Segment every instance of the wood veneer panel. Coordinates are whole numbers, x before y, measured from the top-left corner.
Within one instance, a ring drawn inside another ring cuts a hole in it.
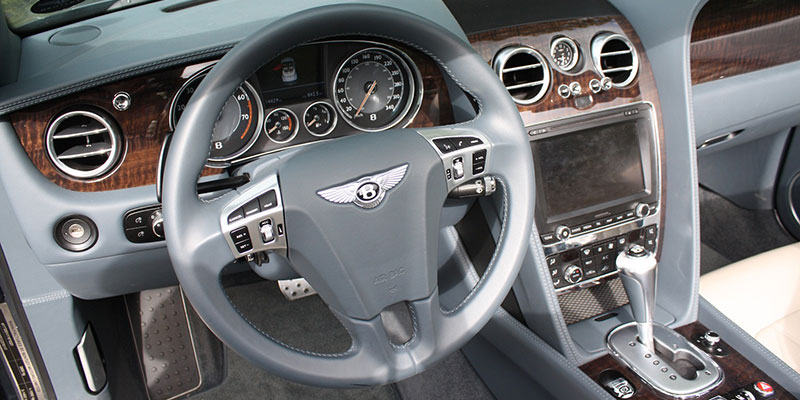
[[[691,63],[692,83],[697,84],[755,71],[791,62],[800,60],[800,3],[795,0],[711,0],[701,10],[694,23],[691,40]]]
[[[711,392],[695,399],[709,399],[717,395],[721,395],[739,388],[762,380],[772,385],[775,391],[774,399],[795,399],[786,390],[772,380],[764,373],[723,340],[722,344],[730,350],[730,355],[723,357],[712,357],[724,371],[724,379],[721,385]],[[670,398],[654,391],[650,387],[643,383],[633,371],[619,363],[610,354],[595,360],[580,367],[583,372],[597,382],[600,373],[608,369],[613,369],[619,372],[630,382],[634,385],[637,393],[631,398],[635,400],[644,399],[666,399]],[[694,334],[709,331],[706,327],[699,322],[695,322],[676,329],[678,333],[690,339]]]
[[[659,115],[658,96],[649,62],[641,43],[630,24],[622,16],[611,16],[546,22],[505,28],[470,35],[468,38],[478,53],[491,64],[493,58],[502,48],[514,45],[524,45],[532,47],[544,55],[550,65],[553,81],[544,98],[533,105],[517,105],[525,125],[529,125],[554,119],[572,116],[588,111],[593,111],[643,101],[653,102]],[[614,88],[594,95],[589,89],[590,79],[601,79],[602,77],[596,70],[591,59],[590,47],[591,39],[603,30],[623,34],[631,40],[639,56],[640,65],[638,76],[627,88]],[[565,35],[575,40],[581,49],[580,67],[568,74],[554,68],[549,54],[550,42],[557,35]],[[577,107],[574,97],[564,99],[557,94],[557,86],[577,81],[582,87],[582,95],[591,95],[593,101],[590,107],[582,108]]]
[[[10,117],[22,145],[32,162],[47,179],[65,188],[76,191],[94,192],[121,189],[155,184],[156,180],[159,153],[164,137],[169,131],[169,110],[171,101],[184,82],[195,72],[210,64],[206,62],[161,71],[86,90],[76,94],[39,104],[14,113]],[[75,106],[89,106],[101,109],[109,114],[117,121],[124,138],[125,154],[116,169],[102,177],[91,181],[73,179],[60,173],[49,160],[45,146],[45,132],[51,119],[60,112]],[[423,80],[423,97],[419,112],[408,126],[415,127],[425,127],[448,124],[454,121],[446,84],[439,68],[432,60],[418,52],[406,50],[420,70]],[[113,95],[121,91],[128,92],[133,99],[130,108],[123,112],[115,110],[111,103]],[[203,175],[219,174],[221,169],[205,168]]]

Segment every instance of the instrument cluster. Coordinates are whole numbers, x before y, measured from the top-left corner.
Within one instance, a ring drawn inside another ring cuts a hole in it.
[[[422,79],[417,67],[408,55],[398,48],[373,42],[352,40],[314,43],[293,49],[269,62],[245,82],[231,95],[220,114],[214,129],[208,165],[212,167],[224,167],[265,154],[291,147],[363,132],[376,132],[407,125],[416,115],[422,101]],[[173,129],[177,126],[180,116],[202,80],[214,66],[212,65],[197,71],[186,81],[174,97],[170,109],[170,122]]]

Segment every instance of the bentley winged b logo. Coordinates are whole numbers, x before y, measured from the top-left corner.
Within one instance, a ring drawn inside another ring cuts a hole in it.
[[[355,205],[365,209],[369,209],[377,207],[382,201],[386,195],[386,193],[400,183],[404,177],[408,167],[407,163],[384,172],[366,177],[334,187],[318,191],[317,194],[327,201],[338,204],[343,204],[354,203]]]

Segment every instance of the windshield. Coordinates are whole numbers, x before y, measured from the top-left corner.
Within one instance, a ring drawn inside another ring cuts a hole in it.
[[[89,18],[106,13],[159,0],[0,0],[0,6],[11,30],[20,35],[24,36]]]

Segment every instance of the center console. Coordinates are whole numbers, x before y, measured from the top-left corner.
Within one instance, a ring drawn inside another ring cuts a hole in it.
[[[617,275],[614,261],[619,251],[633,244],[640,244],[649,251],[656,252],[660,213],[660,173],[657,128],[653,106],[645,101],[635,104],[536,125],[529,128],[530,142],[536,173],[538,199],[535,215],[554,289],[561,294],[601,285]],[[577,315],[586,318],[594,315]]]

